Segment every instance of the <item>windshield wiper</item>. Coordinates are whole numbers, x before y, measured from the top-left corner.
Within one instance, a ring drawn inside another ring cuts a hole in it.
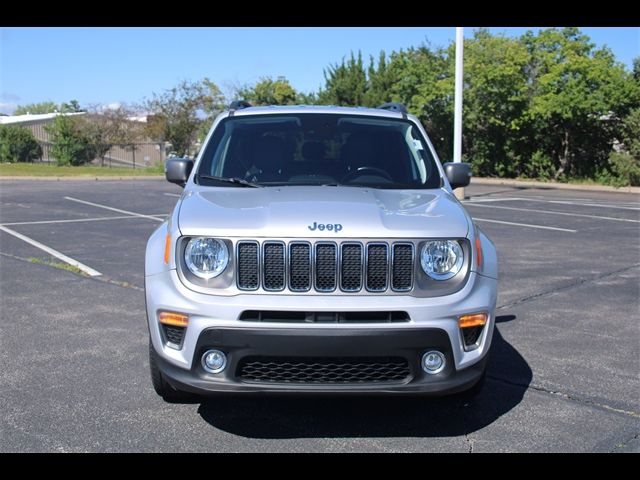
[[[263,186],[240,178],[234,177],[222,177],[212,176],[204,174],[197,174],[198,179],[202,179],[214,181],[222,183],[228,183],[236,185],[240,187],[247,187],[258,188]]]

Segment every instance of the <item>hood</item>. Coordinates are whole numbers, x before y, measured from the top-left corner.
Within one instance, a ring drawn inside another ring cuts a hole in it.
[[[441,189],[425,190],[386,190],[365,188],[322,186],[297,186],[253,188],[196,187],[184,192],[181,202],[178,225],[183,235],[204,235],[208,236],[258,238],[262,237],[279,238],[379,238],[466,237],[468,230],[467,213],[453,195]]]

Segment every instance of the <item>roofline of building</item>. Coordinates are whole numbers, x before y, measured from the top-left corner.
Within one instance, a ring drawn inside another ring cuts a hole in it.
[[[72,116],[85,115],[87,112],[73,112],[65,113],[53,112],[55,113],[37,114],[28,114],[20,115],[4,116],[0,116],[0,124],[25,124],[37,122],[52,119],[58,116]]]

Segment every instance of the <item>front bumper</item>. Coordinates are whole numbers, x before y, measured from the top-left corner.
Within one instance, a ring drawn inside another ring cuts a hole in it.
[[[218,392],[329,393],[391,394],[396,393],[435,394],[441,395],[453,393],[470,388],[481,378],[487,357],[462,371],[455,371],[451,345],[446,331],[438,329],[405,329],[366,330],[349,328],[331,329],[285,328],[266,329],[262,328],[211,328],[203,331],[199,337],[194,357],[199,360],[206,350],[214,348],[224,351],[227,356],[227,366],[223,372],[215,374],[206,372],[198,360],[187,371],[161,359],[158,367],[169,383],[180,390],[201,394]],[[271,358],[287,356],[293,358],[324,357],[336,358],[353,357],[393,357],[406,359],[410,374],[402,380],[373,383],[321,383],[282,383],[247,381],[240,376],[243,359],[256,357]],[[441,351],[446,356],[446,366],[440,373],[433,375],[424,373],[420,365],[423,352],[434,349]]]
[[[302,391],[346,392],[351,391],[366,393],[383,392],[449,393],[471,387],[482,373],[492,338],[498,280],[471,272],[467,283],[460,291],[448,296],[427,298],[376,295],[355,297],[323,295],[266,295],[246,294],[222,297],[195,292],[185,287],[174,269],[145,277],[148,322],[151,339],[158,356],[159,367],[170,383],[178,389],[202,393],[220,391],[267,391],[271,392]],[[248,355],[306,356],[388,356],[392,354],[406,358],[411,368],[411,377],[409,381],[392,384],[374,384],[324,385],[251,383],[235,377],[238,361]],[[412,320],[405,323],[323,324],[292,324],[240,321],[240,314],[247,310],[372,312],[385,311],[405,311]],[[164,344],[157,318],[158,312],[164,310],[180,312],[189,315],[189,323],[181,349],[172,348]],[[465,351],[457,320],[457,316],[477,312],[487,312],[489,319],[474,350]],[[222,349],[229,357],[229,364],[224,373],[214,375],[206,373],[200,364],[201,356],[208,347]],[[445,353],[448,367],[438,375],[424,375],[419,364],[422,354],[433,347]]]

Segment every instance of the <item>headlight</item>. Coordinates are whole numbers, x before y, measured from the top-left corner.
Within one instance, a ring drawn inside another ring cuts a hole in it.
[[[225,269],[229,260],[229,255],[227,247],[224,242],[217,239],[204,237],[195,237],[190,240],[187,245],[185,251],[185,261],[187,266],[192,273],[197,276],[204,279],[209,279],[220,275]]]
[[[461,269],[463,264],[463,249],[457,241],[449,240],[435,240],[426,242],[421,251],[421,266],[425,273],[430,277],[436,280],[446,280],[451,278],[457,274]]]

